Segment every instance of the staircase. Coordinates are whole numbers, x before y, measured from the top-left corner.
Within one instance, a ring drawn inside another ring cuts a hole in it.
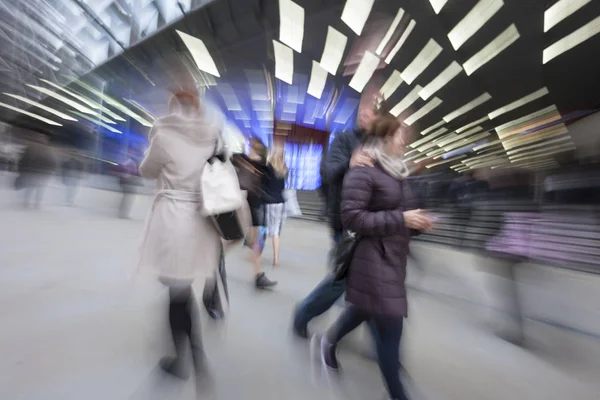
[[[318,191],[297,191],[296,193],[299,205],[302,212],[302,216],[295,217],[295,218],[313,221],[324,222],[325,220],[322,216],[323,213],[324,203],[323,199],[320,197]]]

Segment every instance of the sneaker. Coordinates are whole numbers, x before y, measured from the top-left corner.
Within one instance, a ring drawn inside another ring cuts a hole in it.
[[[336,346],[329,343],[325,335],[322,335],[320,343],[320,350],[321,360],[324,366],[331,370],[338,372],[340,369],[336,354]]]
[[[271,288],[277,285],[277,281],[272,281],[267,278],[265,274],[261,272],[261,273],[256,276],[256,279],[255,284],[257,289],[266,289]]]

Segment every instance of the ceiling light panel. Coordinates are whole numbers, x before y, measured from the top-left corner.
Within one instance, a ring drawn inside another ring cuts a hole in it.
[[[428,99],[447,84],[454,78],[463,70],[459,63],[453,61],[450,65],[428,84],[419,92],[420,97],[424,100]]]
[[[311,75],[307,91],[308,94],[318,99],[320,99],[322,95],[326,82],[328,76],[328,72],[318,63],[315,61],[313,61]]]
[[[455,130],[456,133],[460,133],[469,129],[479,124],[488,120],[490,119],[488,118],[490,117],[486,116],[482,118],[472,122],[460,128]]]
[[[344,23],[358,35],[361,35],[362,31],[371,11],[374,1],[375,0],[347,0],[342,14],[341,19]]]
[[[72,112],[77,115],[84,119],[85,119],[114,133],[122,134],[122,132],[115,128],[110,126],[99,120],[93,118],[92,116],[81,113],[73,110]]]
[[[560,55],[582,43],[600,32],[600,15],[593,20],[578,29],[570,34],[564,37],[548,47],[543,52],[543,65]]]
[[[391,96],[403,82],[401,75],[397,70],[394,70],[390,76],[384,84],[380,90],[380,92],[384,99],[388,100]]]
[[[76,109],[81,112],[88,114],[97,114],[93,110],[89,108],[67,98],[48,89],[41,87],[29,84],[27,86],[37,90],[64,103]]]
[[[484,24],[492,18],[502,7],[504,3],[502,0],[480,0],[462,20],[449,32],[448,37],[454,49],[457,50],[471,37],[482,28]]]
[[[560,0],[546,10],[544,14],[544,32],[548,32],[552,28],[584,6],[591,2],[591,0]]]
[[[380,56],[387,45],[397,28],[405,12],[402,8],[399,9],[396,16],[392,22],[385,35],[376,50],[376,55]]]
[[[437,123],[426,129],[421,132],[421,135],[425,135],[429,133],[445,124],[445,121],[442,120]]]
[[[197,66],[200,70],[220,78],[218,70],[214,61],[203,41],[200,39],[180,31],[176,29],[176,31],[192,56]]]
[[[427,136],[414,142],[409,145],[409,147],[414,148],[415,148],[447,132],[449,132],[447,128],[443,127]]]
[[[429,169],[440,165],[441,165],[459,160],[466,157],[466,155],[462,154],[464,155],[456,156],[458,157],[449,158],[445,160],[430,164],[425,167]]]
[[[54,126],[63,126],[63,125],[59,123],[39,115],[10,105],[2,102],[0,102],[0,106],[11,110],[28,116]]]
[[[470,75],[494,58],[518,39],[519,39],[520,35],[515,25],[513,24],[494,39],[487,45],[463,64],[463,67],[468,76]]]
[[[444,121],[449,122],[470,111],[491,99],[491,95],[486,92],[458,109],[447,115],[443,117]]]
[[[558,113],[558,109],[555,105],[551,105],[540,110],[529,114],[525,116],[512,121],[506,123],[495,128],[496,132],[500,132],[512,127],[534,119],[544,115],[554,113]]]
[[[429,66],[442,51],[442,47],[434,40],[431,38],[422,50],[401,74],[402,77],[409,85],[413,83],[416,78]]]
[[[275,61],[275,77],[291,85],[293,81],[293,74],[294,68],[293,53],[292,49],[282,44],[275,40],[273,40],[274,51]]]
[[[349,84],[349,86],[355,90],[360,93],[364,88],[372,76],[379,65],[380,61],[379,57],[369,51],[365,51],[365,53],[354,75]]]
[[[443,7],[444,7],[448,0],[429,0],[430,3],[433,9],[436,14],[439,14]]]
[[[280,22],[280,31],[279,40],[297,52],[301,53],[304,33],[305,12],[303,7],[290,0],[279,0]]]
[[[423,88],[418,85],[417,84],[410,93],[406,96],[395,106],[394,106],[390,112],[393,115],[397,117],[403,112],[411,106],[419,97],[418,93]]]
[[[544,96],[549,93],[548,89],[545,87],[532,93],[517,100],[511,103],[488,114],[489,119],[493,119],[501,115],[511,111],[531,102]]]
[[[329,26],[324,49],[320,64],[326,70],[332,75],[336,75],[338,69],[344,53],[348,38],[337,30]]]
[[[392,60],[397,53],[404,44],[413,30],[416,24],[415,20],[411,20],[397,42],[388,55],[385,60],[385,64],[390,64]]]
[[[404,123],[410,126],[415,122],[439,106],[443,102],[439,98],[435,97],[433,99],[412,115],[405,119]]]
[[[53,109],[42,104],[24,97],[15,94],[3,93],[6,95],[38,108],[55,115],[63,119],[77,122],[77,119],[70,116],[57,110]]]

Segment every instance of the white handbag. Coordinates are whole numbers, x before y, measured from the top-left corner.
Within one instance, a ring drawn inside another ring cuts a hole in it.
[[[214,155],[206,162],[201,175],[201,214],[212,219],[222,238],[226,240],[238,240],[244,238],[245,232],[244,219],[242,215],[242,208],[245,201],[245,197],[239,186],[239,181],[234,167],[225,155]]]

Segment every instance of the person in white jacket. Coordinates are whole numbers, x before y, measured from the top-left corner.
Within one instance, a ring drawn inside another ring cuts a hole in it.
[[[211,221],[200,213],[200,186],[202,169],[209,158],[223,149],[222,133],[222,118],[199,103],[199,98],[195,93],[177,92],[172,97],[169,104],[170,115],[156,120],[151,130],[149,147],[139,169],[142,177],[157,180],[157,192],[147,224],[140,255],[139,268],[152,271],[169,290],[169,321],[177,356],[163,358],[160,363],[163,370],[180,378],[188,377],[183,355],[190,342],[194,364],[198,376],[205,373],[204,353],[198,326],[197,306],[191,284],[196,280],[211,277],[219,265],[222,249],[221,238]]]

